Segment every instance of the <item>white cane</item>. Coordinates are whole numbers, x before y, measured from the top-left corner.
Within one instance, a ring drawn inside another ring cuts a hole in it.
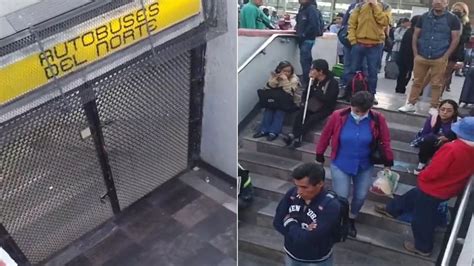
[[[302,121],[302,127],[304,124],[307,112],[309,96],[310,96],[310,89],[312,85],[313,81],[313,78],[310,78],[307,90],[307,93],[305,101],[303,116]],[[302,140],[303,136],[299,136],[300,143]]]
[[[309,96],[310,96],[310,89],[312,85],[313,81],[313,78],[311,78],[309,82],[309,84],[307,90],[307,94],[306,96],[304,109],[302,121],[302,125],[304,124],[307,112]]]

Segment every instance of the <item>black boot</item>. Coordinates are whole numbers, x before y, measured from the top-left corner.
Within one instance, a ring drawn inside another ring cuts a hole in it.
[[[291,133],[289,133],[289,134],[283,137],[284,143],[285,141],[286,146],[290,146],[293,142],[294,138],[294,135]]]
[[[353,219],[349,218],[349,228],[348,235],[353,238],[356,238],[357,234],[357,231],[355,227],[355,219]]]

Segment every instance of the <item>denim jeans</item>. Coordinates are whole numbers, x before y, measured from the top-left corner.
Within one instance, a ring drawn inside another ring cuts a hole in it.
[[[264,112],[261,126],[260,131],[268,134],[269,133],[273,133],[277,135],[281,132],[285,115],[285,112],[280,110],[274,110],[266,108]]]
[[[332,255],[326,260],[322,262],[316,263],[306,263],[297,261],[286,255],[285,260],[285,266],[332,266],[333,264],[333,257]]]
[[[350,80],[351,80],[353,75],[351,75],[351,67],[352,61],[351,52],[352,48],[344,46],[344,70],[343,75],[341,78],[341,84],[345,87],[346,87],[349,81]],[[367,59],[364,59],[363,64],[363,71],[366,76],[368,72],[367,67]]]
[[[438,207],[444,200],[435,198],[426,194],[416,187],[399,197],[388,203],[386,209],[392,216],[397,217],[404,212],[413,212],[413,216],[411,225],[415,242],[415,248],[423,252],[431,252],[433,248],[435,227],[439,224],[439,216]]]
[[[386,205],[386,211],[399,220],[404,221],[410,223],[413,221],[414,213],[415,203],[417,199],[419,191],[417,188],[414,188],[399,197],[397,197],[392,200]],[[445,227],[449,221],[449,215],[447,209],[447,201],[443,201],[438,207],[436,215],[435,222],[436,226]]]
[[[299,45],[300,53],[300,61],[302,69],[302,84],[305,88],[308,86],[309,82],[309,73],[311,68],[312,60],[313,62],[312,55],[312,49],[315,41],[305,40]]]
[[[351,204],[350,218],[356,218],[361,209],[367,196],[370,187],[373,181],[372,174],[373,170],[373,166],[372,166],[365,170],[361,171],[355,176],[351,176],[347,174],[341,170],[335,165],[331,163],[332,186],[334,191],[340,196],[348,199],[350,193],[351,179],[353,184],[353,196]]]
[[[354,74],[358,71],[363,71],[363,65],[364,59],[367,60],[368,72],[368,81],[369,91],[374,94],[376,93],[377,83],[378,77],[378,69],[381,63],[381,58],[383,54],[383,43],[372,47],[365,47],[361,45],[357,44],[352,47],[351,52],[351,73],[348,80],[351,80]]]
[[[347,85],[351,71],[351,48],[349,47],[344,46],[343,48],[344,54],[344,70],[343,74],[341,78],[341,84],[345,86],[347,86]]]

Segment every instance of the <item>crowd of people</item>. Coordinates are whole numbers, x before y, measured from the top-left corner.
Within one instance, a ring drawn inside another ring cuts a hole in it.
[[[442,92],[449,89],[450,77],[462,64],[464,55],[463,50],[471,31],[468,17],[469,11],[467,5],[461,2],[454,3],[449,10],[447,0],[432,0],[432,8],[423,15],[400,19],[397,27],[390,30],[392,23],[391,7],[379,0],[364,0],[353,2],[345,14],[338,14],[327,30],[338,34],[340,41],[338,55],[344,64],[344,73],[340,80],[336,79],[329,69],[328,62],[322,59],[312,60],[311,50],[317,37],[322,34],[324,23],[314,0],[299,0],[301,6],[297,15],[295,28],[298,40],[303,75],[299,78],[294,72],[294,68],[289,61],[281,62],[270,76],[265,89],[268,98],[272,91],[282,90],[286,94],[273,97],[267,106],[266,98],[259,100],[265,108],[261,125],[253,137],[257,138],[266,137],[268,141],[274,141],[281,133],[286,114],[296,112],[291,131],[283,136],[284,143],[293,148],[301,147],[302,137],[318,124],[328,119],[317,141],[315,162],[304,164],[293,171],[292,177],[296,187],[289,190],[279,204],[274,219],[274,227],[285,237],[286,265],[332,265],[332,246],[339,241],[334,239],[334,228],[340,226],[342,202],[334,199],[346,199],[349,205],[347,234],[351,237],[357,237],[356,220],[368,194],[375,164],[383,164],[386,171],[390,171],[394,160],[388,124],[383,114],[373,109],[376,104],[377,76],[388,39],[392,39],[388,60],[398,63],[399,71],[395,92],[404,93],[413,73],[414,79],[407,103],[399,111],[412,112],[426,83],[430,83],[432,92],[431,107],[423,128],[414,141],[419,150],[419,162],[416,168],[417,186],[405,194],[393,200],[385,206],[377,205],[374,210],[391,218],[400,219],[409,213],[414,240],[404,242],[404,249],[422,256],[430,256],[433,248],[434,230],[438,223],[439,207],[453,197],[459,195],[474,172],[474,117],[459,118],[457,101],[448,99],[440,101]],[[260,29],[272,21],[269,17],[257,7],[262,4],[262,0],[251,0],[241,9],[241,26],[249,25],[247,14],[252,12],[256,22],[261,22]],[[329,168],[331,172],[334,194],[324,187],[325,173],[325,151],[331,146]],[[340,88],[344,88],[350,107],[337,110],[336,107]],[[363,89],[354,89],[354,78],[361,73],[365,76],[367,86]],[[464,84],[474,87],[474,70],[470,70]],[[474,97],[473,88],[463,93],[466,104]],[[278,102],[285,102],[285,108],[278,108]]]

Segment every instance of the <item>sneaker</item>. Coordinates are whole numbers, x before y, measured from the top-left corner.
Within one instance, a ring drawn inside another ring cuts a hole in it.
[[[433,116],[433,117],[437,117],[438,113],[438,109],[433,107],[432,106],[429,110],[429,114]]]
[[[408,103],[407,104],[399,108],[398,111],[403,112],[415,112],[416,110],[416,108],[414,104]]]
[[[423,252],[416,249],[414,243],[410,241],[405,241],[404,244],[404,248],[408,251],[416,254],[421,256],[428,257],[431,255],[431,252]]]
[[[418,168],[413,170],[414,175],[418,175],[417,176],[423,171],[425,167],[421,168]]]
[[[395,218],[386,210],[386,206],[382,205],[380,205],[376,204],[374,208],[374,209],[376,212],[381,214],[390,218]]]
[[[267,135],[266,133],[262,132],[258,132],[254,134],[253,137],[254,138],[260,138]]]
[[[278,136],[276,134],[272,133],[270,133],[267,137],[267,141],[271,141],[275,140]]]

